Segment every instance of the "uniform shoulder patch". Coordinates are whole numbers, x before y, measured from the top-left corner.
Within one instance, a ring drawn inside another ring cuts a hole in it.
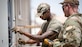
[[[73,26],[69,26],[66,28],[66,32],[67,31],[73,28]]]

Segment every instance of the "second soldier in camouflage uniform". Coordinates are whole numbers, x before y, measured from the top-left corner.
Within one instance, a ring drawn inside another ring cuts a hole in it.
[[[61,42],[64,42],[62,43],[63,47],[82,47],[81,45],[81,41],[82,33],[81,34],[82,30],[82,14],[78,13],[78,11],[79,1],[77,0],[63,0],[65,1],[61,3],[62,5],[63,10],[66,17],[68,17],[64,24],[64,29],[59,35],[59,39],[61,39]]]

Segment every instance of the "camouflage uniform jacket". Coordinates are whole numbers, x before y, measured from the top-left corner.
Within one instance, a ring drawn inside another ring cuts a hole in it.
[[[75,14],[70,16],[69,16],[67,20],[65,21],[64,26],[64,30],[60,33],[59,38],[63,38],[65,41],[63,42],[75,45],[77,47],[79,47],[81,42],[82,34],[82,14]]]

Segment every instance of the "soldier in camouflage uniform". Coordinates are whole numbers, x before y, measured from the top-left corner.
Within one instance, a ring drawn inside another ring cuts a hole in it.
[[[61,23],[54,18],[54,17],[50,12],[50,6],[49,5],[45,3],[41,3],[38,7],[37,9],[38,17],[39,15],[41,19],[45,20],[47,21],[43,23],[41,29],[38,34],[39,35],[33,35],[27,32],[24,32],[19,29],[19,27],[16,27],[12,30],[16,30],[15,31],[23,34],[32,39],[33,39],[31,42],[31,43],[34,42],[42,42],[42,47],[47,47],[49,46],[44,43],[44,39],[48,38],[48,39],[52,40],[56,38],[61,30],[62,30],[63,26],[62,23]],[[28,41],[30,44],[30,40]]]
[[[62,4],[62,8],[64,13],[66,17],[68,17],[64,24],[64,29],[61,33],[60,31],[59,38],[62,43],[63,41],[62,45],[64,45],[61,47],[82,47],[81,45],[82,41],[81,43],[82,39],[81,41],[82,35],[82,13],[81,15],[78,11],[79,1],[77,0],[63,0],[65,1],[60,4]]]

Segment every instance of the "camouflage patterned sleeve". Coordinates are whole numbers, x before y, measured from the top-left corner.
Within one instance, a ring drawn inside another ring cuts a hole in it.
[[[69,43],[75,45],[75,46],[79,46],[81,41],[81,31],[79,23],[78,24],[77,20],[73,19],[71,19],[67,21],[67,25],[66,25],[63,35],[64,40],[65,38],[65,43]]]
[[[69,43],[79,46],[81,39],[81,30],[78,28],[74,26],[70,26],[66,28],[66,32],[64,32],[63,37],[63,38],[67,40],[64,40],[68,43]]]

